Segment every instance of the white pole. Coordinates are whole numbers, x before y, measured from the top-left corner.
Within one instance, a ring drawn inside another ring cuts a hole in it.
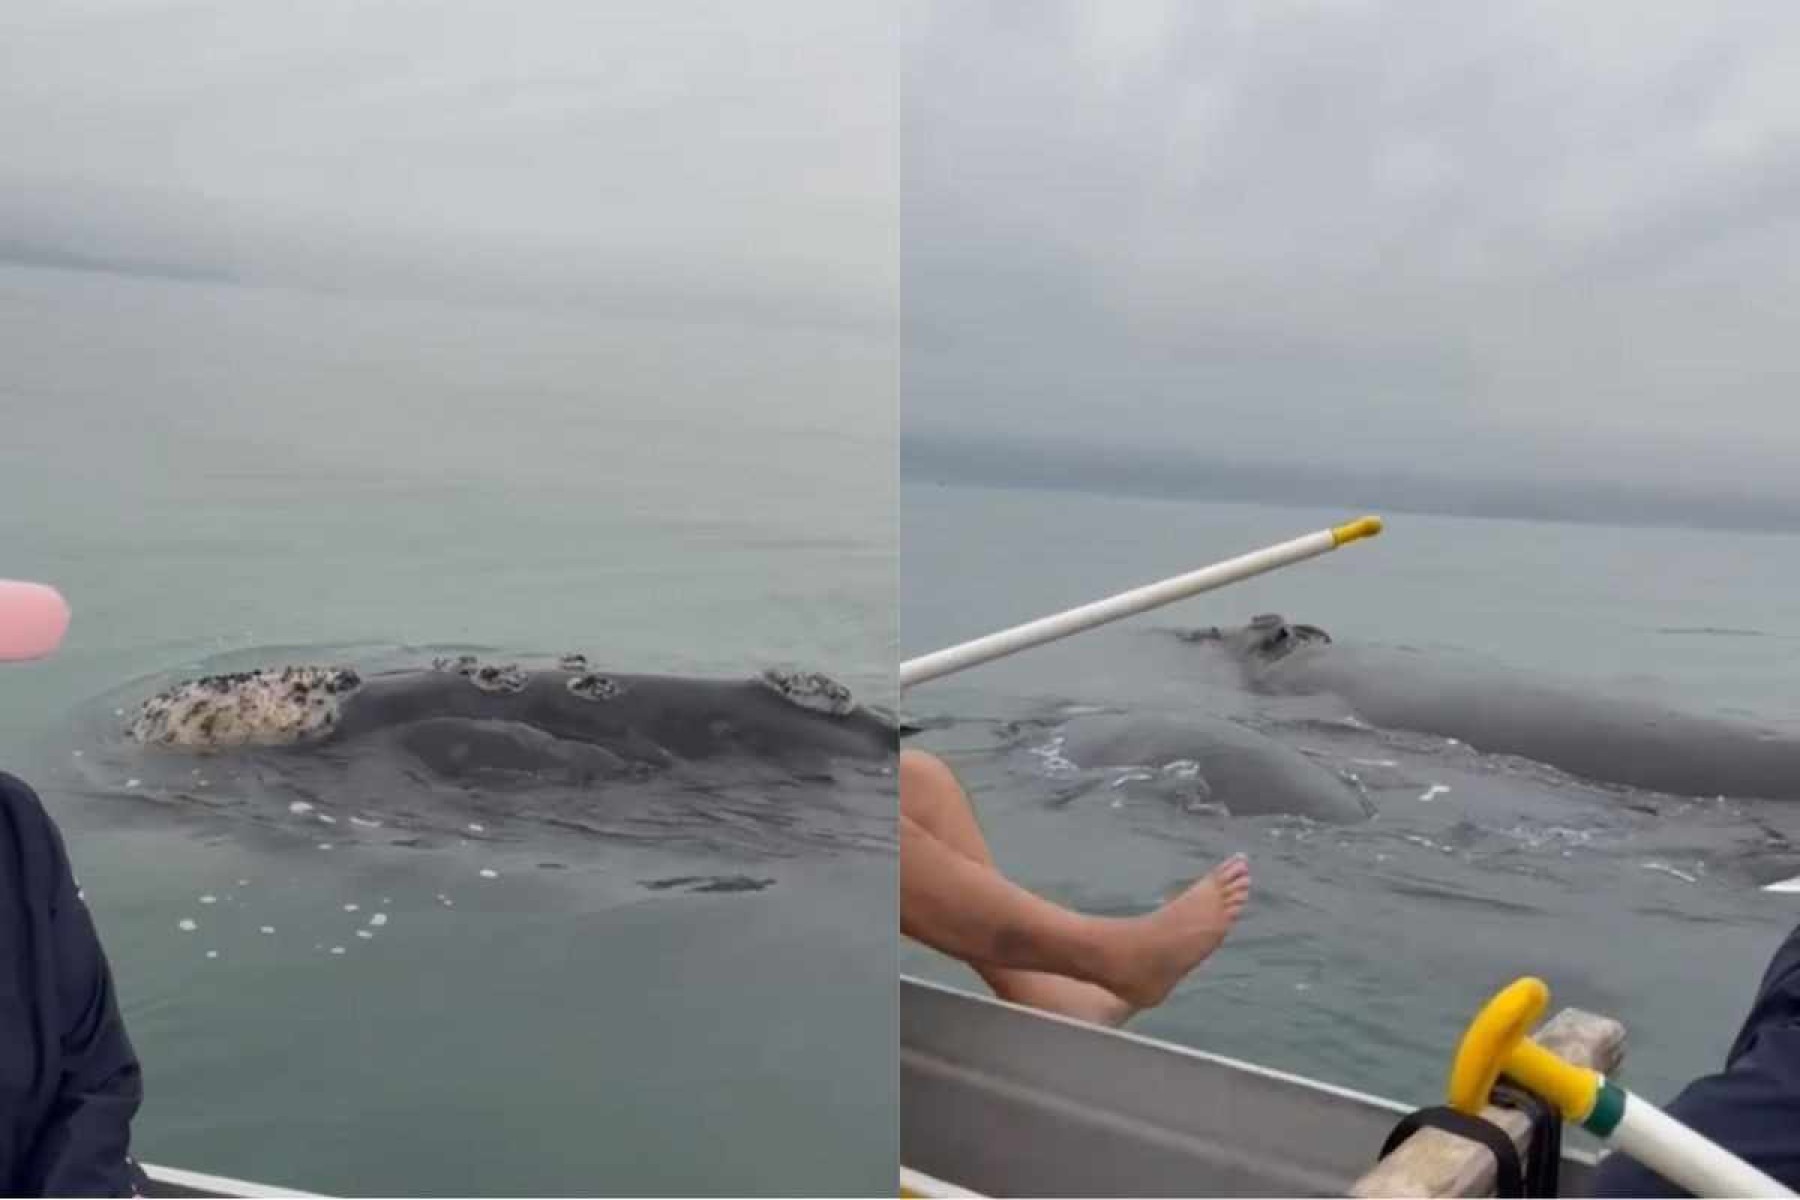
[[[1661,1176],[1700,1197],[1792,1197],[1796,1194],[1758,1169],[1673,1119],[1632,1092],[1627,1097],[1619,1123],[1607,1138],[1612,1144]]]
[[[1346,543],[1380,533],[1382,525],[1378,517],[1365,518],[1301,537],[1001,631],[903,662],[899,671],[902,688],[945,676],[992,660],[1330,552]]]

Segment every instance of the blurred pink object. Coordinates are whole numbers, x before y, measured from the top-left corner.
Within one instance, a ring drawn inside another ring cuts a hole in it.
[[[58,590],[43,584],[4,580],[0,580],[0,662],[29,660],[44,657],[54,652],[62,641],[70,622],[70,608]]]

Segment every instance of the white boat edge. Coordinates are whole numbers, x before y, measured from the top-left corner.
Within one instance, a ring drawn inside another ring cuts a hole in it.
[[[217,1175],[143,1163],[139,1164],[154,1184],[176,1189],[183,1194],[213,1197],[267,1198],[320,1198],[324,1194],[284,1188]]]
[[[963,1200],[967,1198],[981,1200],[981,1193],[967,1190],[904,1166],[900,1170],[900,1193],[907,1197],[917,1197],[921,1200]]]

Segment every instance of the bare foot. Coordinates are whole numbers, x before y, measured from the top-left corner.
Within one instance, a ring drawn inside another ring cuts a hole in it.
[[[1224,861],[1195,884],[1156,911],[1139,917],[1103,919],[1106,927],[1099,933],[1101,973],[1098,980],[1111,992],[1138,1010],[1159,1004],[1180,981],[1219,947],[1241,912],[1249,895],[1251,879],[1247,861],[1239,854]]]

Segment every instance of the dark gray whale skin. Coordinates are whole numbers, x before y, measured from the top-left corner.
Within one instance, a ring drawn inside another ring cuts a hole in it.
[[[1179,634],[1184,640],[1227,656],[1239,667],[1246,686],[1267,694],[1329,694],[1342,700],[1356,717],[1372,725],[1457,739],[1484,753],[1511,755],[1542,763],[1579,778],[1680,796],[1800,800],[1800,739],[1746,724],[1691,714],[1637,699],[1602,695],[1501,670],[1457,668],[1413,654],[1335,643],[1323,630],[1265,614],[1243,626],[1194,630]]]
[[[604,770],[622,767],[741,757],[797,766],[837,760],[877,761],[898,755],[896,725],[852,701],[847,690],[822,676],[776,671],[752,679],[710,679],[666,675],[600,674],[579,661],[551,669],[482,666],[468,659],[365,676],[345,668],[292,667],[208,677],[184,683],[144,702],[129,733],[145,745],[207,753],[245,746],[317,748],[391,736],[429,764],[457,771],[530,771],[545,767]]]
[[[1291,814],[1331,823],[1354,823],[1368,818],[1370,810],[1357,791],[1344,779],[1285,744],[1227,720],[1203,716],[1153,717],[1102,714],[1075,718],[1064,728],[1061,754],[1078,767],[1161,767],[1181,760],[1196,763],[1210,799],[1236,816]]]
[[[528,674],[523,687],[513,692],[486,691],[447,671],[420,671],[371,676],[348,698],[331,737],[333,741],[405,725],[417,727],[409,745],[425,750],[433,740],[466,737],[475,721],[491,727],[521,726],[560,741],[588,744],[631,762],[659,763],[739,755],[781,761],[820,758],[875,760],[898,753],[896,728],[861,706],[841,715],[804,708],[758,680],[718,680],[656,675],[608,675],[618,694],[591,700],[571,692],[568,685],[577,673],[545,669]]]

